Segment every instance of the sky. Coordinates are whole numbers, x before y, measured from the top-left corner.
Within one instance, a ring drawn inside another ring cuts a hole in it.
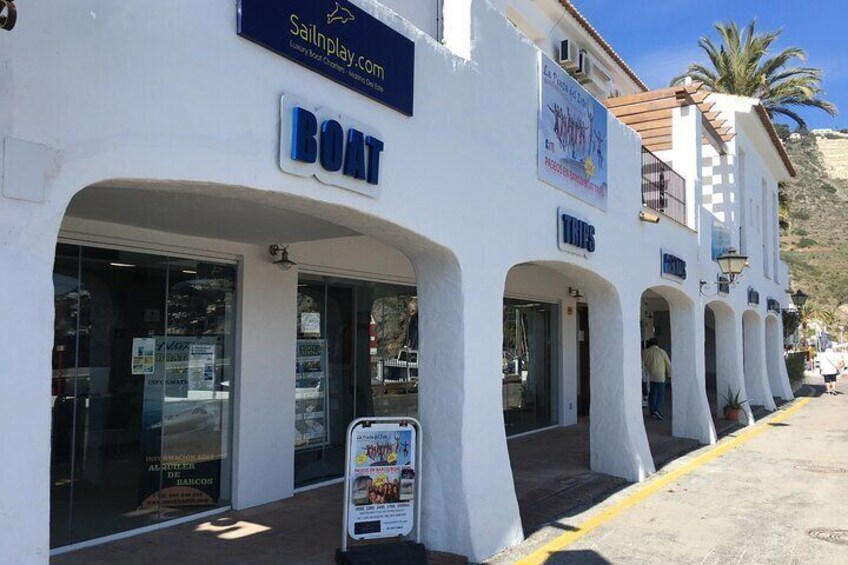
[[[743,28],[756,16],[758,30],[765,31],[783,28],[783,34],[772,47],[776,50],[791,46],[803,48],[807,53],[806,65],[823,69],[824,98],[834,103],[841,112],[835,118],[819,110],[803,110],[799,112],[811,128],[848,128],[848,4],[847,0],[672,0],[572,0],[576,6],[650,89],[668,86],[671,78],[685,71],[689,62],[705,62],[706,58],[696,44],[700,36],[707,35],[719,43],[713,24],[719,22],[735,21]],[[790,124],[786,119],[777,118],[779,122]]]

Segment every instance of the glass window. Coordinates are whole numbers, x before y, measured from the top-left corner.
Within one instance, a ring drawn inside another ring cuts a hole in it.
[[[366,416],[417,416],[418,364],[417,300],[415,287],[302,275],[298,287],[295,435],[295,484],[299,487],[341,477],[344,472],[344,452],[347,426],[354,418]]]
[[[503,309],[502,399],[505,425],[508,436],[556,424],[556,380],[551,376],[555,374],[556,361],[553,351],[553,345],[556,341],[557,307],[551,304],[505,299]]]
[[[235,267],[145,254],[60,244],[57,249],[54,277],[56,317],[53,368],[53,438],[51,499],[51,543],[54,548],[229,504],[230,389],[232,384],[235,307]]]

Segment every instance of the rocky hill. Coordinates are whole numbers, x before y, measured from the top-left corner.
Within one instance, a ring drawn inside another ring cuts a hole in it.
[[[782,231],[782,257],[789,264],[793,288],[801,288],[811,296],[810,305],[812,310],[823,312],[824,321],[832,327],[839,324],[848,325],[848,138],[837,136],[820,136],[805,134],[798,138],[794,134],[785,145],[799,174],[783,188],[789,211],[789,226]]]

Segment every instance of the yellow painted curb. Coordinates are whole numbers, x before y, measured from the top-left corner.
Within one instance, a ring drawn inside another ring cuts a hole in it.
[[[524,558],[516,562],[517,565],[542,565],[555,553],[562,550],[587,534],[665,487],[674,481],[690,473],[697,468],[762,434],[770,424],[780,422],[796,412],[810,401],[808,397],[797,400],[793,406],[759,422],[739,435],[727,441],[720,443],[679,468],[650,480],[634,493],[583,522],[575,529],[562,534]]]

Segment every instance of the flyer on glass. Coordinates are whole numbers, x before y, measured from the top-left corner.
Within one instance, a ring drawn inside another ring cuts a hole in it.
[[[351,537],[358,539],[368,539],[408,535],[413,530],[414,520],[416,457],[416,430],[408,425],[374,423],[369,427],[355,426],[349,439],[351,443],[351,458],[349,462],[348,479],[351,483],[349,505],[348,532]]]

